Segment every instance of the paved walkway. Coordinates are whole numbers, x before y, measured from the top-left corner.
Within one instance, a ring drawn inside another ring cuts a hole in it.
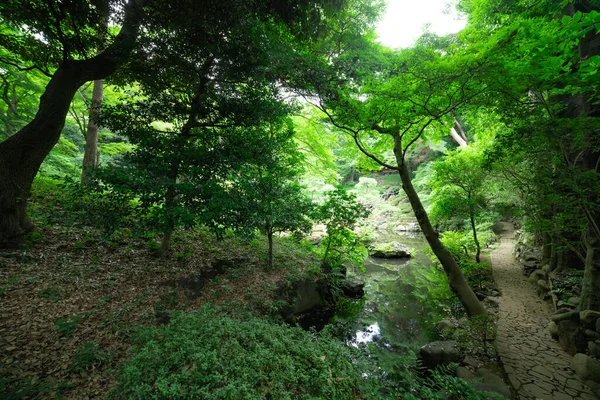
[[[524,400],[538,399],[547,400],[569,400],[573,399],[592,400],[598,399],[585,384],[570,368],[571,358],[550,335],[547,330],[552,310],[549,304],[538,297],[535,286],[527,280],[512,253],[514,233],[512,224],[506,223],[499,248],[492,253],[493,274],[501,293],[497,337],[496,343],[499,355],[511,384],[518,394],[518,398]]]

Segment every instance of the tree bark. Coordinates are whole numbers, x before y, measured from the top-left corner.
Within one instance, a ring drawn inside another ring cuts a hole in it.
[[[175,202],[177,194],[176,187],[181,162],[178,160],[173,160],[169,171],[167,177],[170,183],[165,194],[165,209],[166,215],[165,228],[159,252],[160,259],[165,259],[168,251],[175,226],[175,217],[174,212]]]
[[[580,307],[581,310],[593,310],[600,311],[600,294],[598,293],[600,289],[600,240],[597,236],[590,232],[591,238],[585,242],[587,247],[584,274],[582,284]]]
[[[87,173],[90,169],[96,168],[99,164],[98,137],[99,130],[98,119],[100,115],[103,96],[103,80],[95,80],[94,83],[87,128],[85,139],[86,140],[81,179],[82,184],[86,183]]]
[[[130,0],[125,7],[125,16],[122,28],[115,40],[104,52],[90,59],[65,62],[56,70],[41,97],[38,111],[33,120],[18,132],[0,144],[0,248],[9,245],[35,227],[26,214],[27,202],[33,180],[46,156],[59,140],[71,102],[78,88],[85,82],[104,78],[112,73],[127,60],[138,36],[140,22],[143,12],[142,7],[145,0]]]
[[[471,213],[470,211],[470,219],[471,227],[473,232],[473,236],[476,247],[476,256],[475,258],[477,263],[481,263],[480,258],[481,248],[477,235],[475,222],[475,218],[472,211]]]
[[[432,250],[440,262],[448,278],[449,284],[452,290],[456,293],[469,316],[485,315],[486,311],[468,284],[456,261],[447,248],[443,245],[434,229],[415,189],[410,178],[410,173],[404,162],[400,134],[394,134],[394,152],[398,167],[403,189],[408,197],[420,227]]]
[[[268,247],[268,268],[272,270],[273,264],[273,234],[272,230],[268,225],[267,227]]]

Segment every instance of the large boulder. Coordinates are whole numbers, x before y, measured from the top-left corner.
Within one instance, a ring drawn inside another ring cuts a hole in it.
[[[411,254],[410,249],[406,245],[393,241],[395,242],[377,244],[370,250],[369,255],[374,257],[385,258],[410,258]]]
[[[563,320],[558,323],[559,342],[562,348],[569,354],[574,355],[577,353],[584,353],[587,348],[587,341],[588,341],[583,328],[579,323],[571,320]]]
[[[455,362],[459,362],[463,357],[457,347],[457,341],[435,341],[427,344],[420,349],[419,354],[423,366],[429,369],[434,369],[438,366]]]
[[[481,388],[483,387],[478,388],[474,385],[475,388],[481,391],[490,391],[501,394],[506,398],[511,398],[511,393],[509,388],[501,378],[493,373],[489,370],[485,368],[481,368],[477,370],[477,375],[481,377],[482,383],[486,385],[487,389]]]
[[[364,296],[364,289],[365,283],[357,279],[350,278],[352,279],[346,279],[341,281],[340,286],[339,286],[345,296],[351,298],[355,299]]]
[[[558,326],[556,322],[552,321],[551,321],[548,326],[548,330],[551,335],[553,338],[557,338],[558,336]]]
[[[571,311],[563,311],[566,309],[558,309],[551,317],[552,321],[558,323],[561,321],[570,320],[575,321],[579,321],[580,316],[579,312],[580,311],[576,309]]]
[[[600,382],[600,361],[599,361],[585,354],[579,353],[573,357],[572,363],[572,367],[575,372],[585,379],[591,380],[595,382]]]

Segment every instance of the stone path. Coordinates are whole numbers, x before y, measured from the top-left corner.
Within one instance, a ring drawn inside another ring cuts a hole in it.
[[[550,335],[546,329],[550,321],[551,306],[537,295],[535,286],[527,280],[512,253],[514,233],[512,224],[505,223],[500,246],[492,253],[493,275],[501,293],[496,344],[499,355],[511,384],[518,394],[518,398],[524,400],[536,399],[549,400],[569,400],[573,399],[592,400],[598,399],[582,380],[570,368],[571,358]]]

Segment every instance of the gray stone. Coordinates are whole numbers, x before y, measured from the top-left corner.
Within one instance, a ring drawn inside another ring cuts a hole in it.
[[[538,270],[533,271],[530,275],[528,279],[530,282],[534,283],[541,279],[546,279],[546,275],[543,271],[538,269]]]
[[[542,279],[539,279],[537,282],[538,287],[542,289],[544,291],[549,291],[550,289],[549,285],[547,281]]]
[[[370,251],[370,256],[384,258],[410,258],[411,254],[410,249],[405,245],[394,241],[394,242],[378,244],[373,247]]]
[[[575,372],[585,379],[591,380],[595,382],[600,382],[600,361],[596,360],[585,354],[579,353],[573,357],[571,366]]]
[[[420,349],[419,354],[419,358],[421,359],[423,366],[429,369],[433,369],[440,365],[447,364],[453,362],[459,362],[463,358],[459,350],[458,350],[456,341],[435,341],[427,344]]]
[[[563,320],[558,323],[559,338],[559,342],[562,348],[568,353],[572,355],[585,352],[587,348],[587,338],[581,325],[575,321],[567,320]]]
[[[577,306],[578,306],[580,302],[580,298],[576,296],[571,296],[568,300],[567,302],[572,305]]]
[[[560,321],[564,321],[569,320],[578,321],[579,319],[579,312],[576,310],[572,310],[574,311],[569,311],[558,314],[556,313],[551,316],[552,321],[559,323]]]
[[[591,310],[585,310],[580,312],[580,320],[585,324],[590,327],[595,327],[597,321],[600,317],[600,313],[599,311]]]
[[[473,379],[475,376],[470,370],[465,367],[461,366],[459,367],[458,367],[456,372],[456,376],[466,381]]]
[[[558,326],[555,321],[551,321],[548,325],[547,329],[553,338],[557,338],[558,336]]]
[[[342,280],[339,286],[345,296],[351,298],[355,299],[364,296],[364,288],[365,284],[363,281],[356,279],[353,278],[349,279]]]
[[[488,308],[492,307],[493,308],[498,308],[499,306],[500,300],[498,297],[488,296],[490,297],[486,297],[483,301],[484,305]]]
[[[595,339],[599,339],[600,337],[600,333],[597,332],[593,330],[589,329],[585,329],[585,334],[588,338]]]
[[[590,341],[589,340],[588,345],[587,352],[590,356],[598,358],[600,355],[600,347],[596,342]]]
[[[458,326],[457,322],[450,320],[442,320],[438,322],[437,322],[435,326],[439,333],[443,336],[449,336],[456,330]]]
[[[469,355],[465,356],[462,363],[475,369],[480,369],[482,365],[482,364],[480,361],[473,357]]]

